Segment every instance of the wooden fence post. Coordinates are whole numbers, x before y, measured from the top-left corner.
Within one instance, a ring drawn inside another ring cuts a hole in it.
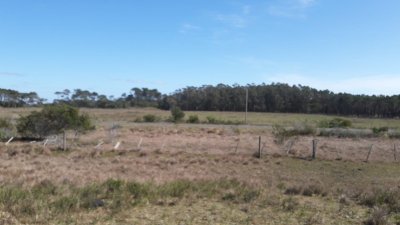
[[[370,147],[367,157],[365,161],[366,162],[368,162],[370,155],[373,149],[373,145],[374,147],[373,143]]]
[[[5,144],[6,145],[10,144],[11,142],[14,138],[15,137],[11,137]]]
[[[397,155],[396,144],[394,144],[393,152],[394,154],[394,160],[396,163],[397,159]]]
[[[312,159],[315,159],[316,158],[317,144],[318,140],[314,139],[312,141]]]

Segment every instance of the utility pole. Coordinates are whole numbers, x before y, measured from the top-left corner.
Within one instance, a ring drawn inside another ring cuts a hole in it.
[[[248,105],[248,88],[246,88],[246,99],[245,114],[245,124],[247,124],[247,119]]]

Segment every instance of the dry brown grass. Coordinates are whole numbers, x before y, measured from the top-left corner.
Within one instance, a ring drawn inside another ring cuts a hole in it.
[[[229,203],[216,199],[199,199],[192,197],[185,198],[170,205],[145,204],[134,208],[121,209],[118,213],[112,213],[102,208],[77,214],[68,215],[74,222],[69,223],[67,218],[49,222],[49,224],[154,224],[158,223],[173,224],[359,224],[370,216],[373,211],[366,206],[358,204],[357,199],[363,193],[372,193],[376,190],[387,190],[397,187],[400,182],[399,169],[400,163],[393,160],[393,145],[396,141],[385,137],[364,139],[360,138],[347,138],[319,137],[317,159],[313,161],[307,160],[311,153],[311,142],[314,137],[306,136],[287,140],[282,144],[277,144],[269,128],[264,126],[197,125],[160,123],[148,124],[131,122],[136,116],[150,112],[154,113],[154,109],[148,109],[135,113],[133,109],[121,110],[87,110],[96,120],[97,130],[76,137],[71,132],[68,139],[69,149],[66,153],[57,149],[57,145],[51,144],[44,147],[42,143],[29,143],[13,142],[7,146],[0,144],[0,186],[13,185],[29,188],[46,180],[50,181],[57,186],[74,185],[80,187],[94,183],[101,183],[111,178],[125,181],[152,182],[160,184],[181,179],[192,181],[234,179],[262,191],[262,196],[252,203]],[[262,136],[264,158],[260,159],[252,157],[258,148],[258,136]],[[368,164],[364,162],[371,144],[375,145]],[[15,116],[22,111],[9,109],[7,116]],[[386,219],[394,223],[396,215],[390,215]],[[288,142],[292,143],[291,149],[287,155]],[[121,143],[118,149],[113,149],[117,142]],[[292,189],[294,196],[287,195]],[[105,143],[95,149],[99,142]],[[112,125],[118,128],[111,132]],[[30,109],[26,109],[21,113],[27,113]],[[12,221],[15,216],[8,216]],[[226,190],[229,198],[230,190]]]

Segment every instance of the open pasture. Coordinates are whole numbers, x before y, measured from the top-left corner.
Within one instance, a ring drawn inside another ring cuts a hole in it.
[[[49,142],[45,147],[43,142],[12,142],[8,145],[0,144],[0,224],[307,224],[364,224],[375,219],[383,220],[390,224],[400,224],[400,162],[394,160],[393,146],[400,141],[386,137],[366,138],[348,138],[301,136],[288,138],[282,143],[277,142],[271,127],[277,123],[288,126],[297,120],[316,121],[331,117],[315,115],[264,114],[249,113],[249,125],[177,124],[160,122],[154,123],[135,123],[136,119],[150,113],[166,119],[170,113],[153,109],[122,109],[114,110],[84,109],[96,122],[96,130],[83,134],[68,133],[67,143],[68,151],[59,150],[60,141]],[[188,112],[186,114],[198,114],[202,121],[209,115],[226,120],[240,120],[242,113]],[[13,118],[32,109],[2,109],[2,115]],[[318,139],[318,148],[315,160],[310,160],[313,139]],[[359,121],[360,127],[368,127],[369,119],[351,119]],[[259,147],[259,137],[261,137],[262,159],[255,157]],[[371,119],[371,123],[385,125],[386,120]],[[364,162],[370,150],[370,145],[374,145],[368,161]],[[397,121],[393,119],[392,126],[397,126]]]
[[[98,125],[107,125],[107,123],[117,123],[122,124],[131,123],[147,114],[153,114],[161,120],[167,120],[170,116],[170,112],[153,108],[138,108],[116,109],[96,109],[82,108],[81,111],[87,113],[95,120]],[[277,124],[285,126],[290,126],[299,122],[307,122],[312,124],[316,124],[321,121],[335,118],[340,116],[329,115],[311,114],[274,113],[265,113],[249,112],[247,120],[249,125],[264,125],[271,126]],[[185,111],[186,118],[191,115],[198,115],[201,122],[207,122],[207,117],[213,117],[218,120],[225,121],[229,121],[237,123],[244,123],[245,117],[245,112],[226,112],[204,111]],[[351,120],[354,128],[368,128],[379,127],[400,128],[400,119],[367,118],[357,117],[341,117]],[[26,115],[30,112],[36,110],[40,110],[40,108],[0,108],[0,113],[1,117],[16,118],[20,115]]]

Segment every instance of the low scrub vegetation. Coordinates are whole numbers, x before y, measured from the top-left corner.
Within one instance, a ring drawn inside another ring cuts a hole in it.
[[[207,119],[207,123],[212,124],[220,124],[231,125],[235,125],[242,124],[242,122],[238,121],[227,120],[219,119],[216,118],[212,116],[207,116],[206,119]]]
[[[373,190],[363,193],[356,197],[359,204],[367,206],[371,208],[375,208],[378,207],[387,209],[388,213],[400,213],[400,188],[398,187],[397,187],[393,189],[383,189]]]
[[[199,123],[200,121],[198,115],[190,115],[187,121],[187,123]]]
[[[350,120],[342,118],[334,118],[330,120],[323,120],[318,123],[318,127],[323,128],[348,128],[352,126],[352,122]]]
[[[15,130],[13,124],[12,124],[10,119],[4,118],[0,118],[0,140],[6,139],[11,137],[12,136],[13,136]]]
[[[370,138],[375,136],[371,129],[354,129],[334,128],[320,128],[318,134],[319,136],[328,137],[348,138]]]
[[[46,136],[59,133],[65,130],[75,130],[84,131],[94,129],[94,127],[91,122],[87,114],[79,114],[78,109],[65,105],[55,105],[53,106],[46,106],[39,112],[35,111],[30,113],[29,115],[20,117],[17,122],[17,129],[20,134],[24,137],[35,138],[42,138]]]
[[[298,195],[311,196],[315,195],[326,196],[327,194],[327,192],[323,186],[318,184],[307,184],[309,185],[300,186],[296,186],[290,187],[285,190],[285,194],[290,195]]]
[[[155,115],[151,114],[147,114],[143,116],[143,121],[146,122],[155,122],[159,120]]]
[[[284,142],[287,138],[294,136],[316,135],[317,131],[315,127],[310,124],[306,122],[302,122],[304,123],[297,123],[292,127],[287,128],[280,125],[274,125],[273,128],[272,132],[275,137],[275,141],[280,144]]]

